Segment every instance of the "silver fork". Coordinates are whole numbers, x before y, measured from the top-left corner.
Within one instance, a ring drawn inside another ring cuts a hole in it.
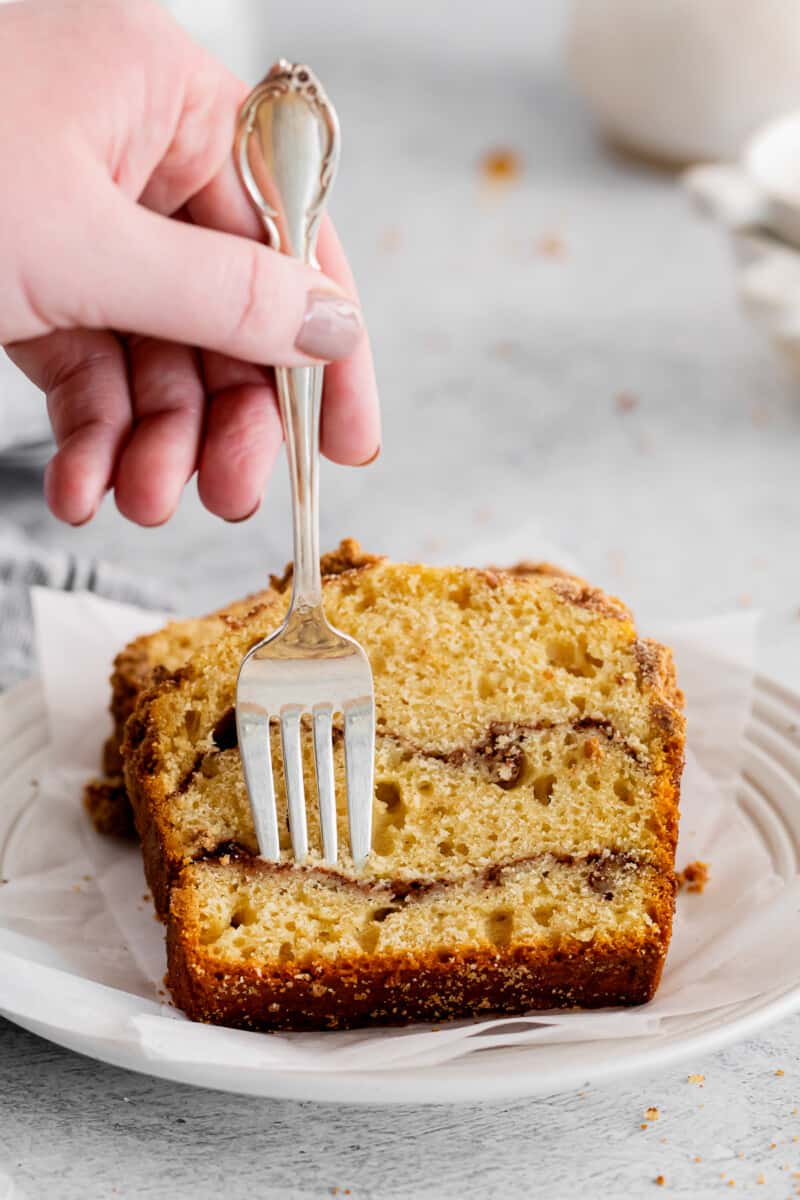
[[[289,610],[281,629],[252,648],[243,661],[238,678],[236,711],[239,745],[260,853],[264,859],[278,861],[280,850],[270,739],[270,720],[279,720],[290,833],[294,858],[301,862],[309,854],[302,751],[302,715],[311,715],[323,856],[327,864],[338,860],[337,825],[332,737],[334,714],[343,713],[350,852],[357,866],[363,863],[371,847],[375,722],[372,672],[366,654],[356,642],[330,626],[324,617],[319,557],[318,468],[319,422],[323,367],[304,368],[276,368],[275,373],[286,442],[292,494],[294,537],[293,589]],[[241,178],[260,216],[270,246],[316,266],[315,249],[320,218],[339,162],[339,130],[337,117],[320,84],[308,67],[280,60],[246,100],[240,114],[234,153]]]

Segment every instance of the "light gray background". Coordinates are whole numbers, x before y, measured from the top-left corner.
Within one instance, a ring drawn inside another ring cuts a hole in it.
[[[537,530],[576,558],[594,581],[623,594],[644,620],[709,615],[745,604],[773,614],[763,660],[789,682],[800,684],[800,494],[800,384],[740,314],[724,238],[694,215],[673,176],[617,157],[597,140],[560,67],[563,4],[496,0],[489,6],[423,3],[267,5],[251,0],[172,5],[206,42],[252,79],[278,54],[309,59],[336,100],[344,131],[344,158],[332,208],[358,276],[375,346],[384,413],[384,454],[369,470],[323,470],[323,543],[331,545],[347,532],[394,556],[457,557],[465,546],[536,542]],[[799,1017],[745,1045],[628,1087],[497,1107],[384,1112],[246,1100],[159,1083],[82,1060],[6,1025],[0,1026],[0,1162],[24,1196],[322,1197],[349,1186],[352,1197],[623,1197],[658,1194],[654,1176],[664,1174],[666,1196],[790,1195],[800,1163]],[[67,531],[46,515],[36,480],[0,475],[3,512],[44,543],[68,545],[165,579],[194,610],[255,588],[289,553],[287,492],[282,464],[257,518],[233,527],[207,516],[190,493],[170,527],[150,532],[125,524],[109,501],[89,528]],[[483,185],[476,164],[486,149],[508,145],[522,155],[526,171],[517,186],[493,191]],[[538,243],[554,234],[564,241],[564,258],[543,256]],[[663,1114],[646,1132],[638,1127],[649,1104]],[[687,1071],[706,1074],[704,1089],[686,1082]],[[619,410],[621,392],[637,398],[632,412]]]

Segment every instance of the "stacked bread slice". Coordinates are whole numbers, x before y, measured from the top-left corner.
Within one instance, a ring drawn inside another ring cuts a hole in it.
[[[84,789],[84,805],[96,829],[101,834],[124,837],[136,836],[135,823],[124,780],[121,752],[125,726],[142,692],[164,680],[186,663],[193,653],[222,635],[229,620],[236,620],[267,600],[272,592],[268,589],[200,618],[173,621],[154,633],[142,635],[123,648],[115,659],[111,680],[111,698],[109,707],[112,721],[112,731],[104,746],[102,766],[103,775],[90,781]]]
[[[322,1028],[551,1007],[642,1003],[656,988],[671,932],[683,722],[671,656],[666,649],[638,637],[628,611],[616,600],[547,566],[528,565],[513,572],[410,566],[364,555],[350,542],[324,563],[325,606],[331,622],[366,646],[374,671],[377,717],[373,852],[357,871],[347,852],[344,757],[341,736],[334,743],[342,857],[334,870],[321,862],[310,730],[305,750],[311,853],[302,865],[291,861],[278,737],[272,739],[280,825],[285,832],[282,862],[265,863],[258,853],[236,742],[233,708],[238,667],[247,648],[278,626],[288,602],[288,574],[250,601],[191,625],[184,623],[134,647],[117,663],[115,695],[133,699],[120,752],[155,905],[167,924],[168,981],[177,1003],[196,1019],[257,1028]],[[150,686],[120,685],[126,662],[139,664],[127,674]]]

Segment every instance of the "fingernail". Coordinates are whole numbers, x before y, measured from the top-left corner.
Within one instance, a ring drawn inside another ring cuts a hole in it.
[[[243,516],[235,518],[222,518],[228,523],[234,524],[241,523],[248,520],[257,513],[261,506],[262,501],[260,498],[256,505],[248,513]]]
[[[350,354],[357,344],[363,331],[363,323],[359,307],[344,297],[326,291],[311,291],[308,296],[308,303],[301,327],[295,342],[296,349],[307,356],[324,361],[329,361],[345,357]]]
[[[379,457],[382,447],[380,443],[379,443],[373,454],[367,459],[357,464],[360,467],[365,467],[373,463]]]
[[[73,528],[79,528],[84,526],[92,520],[98,511],[99,506],[94,506],[86,516],[79,520],[75,520],[68,522]]]

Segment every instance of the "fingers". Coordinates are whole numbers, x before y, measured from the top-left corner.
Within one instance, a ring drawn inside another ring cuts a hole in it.
[[[264,228],[243,186],[229,151],[212,179],[192,196],[187,205],[187,209],[193,222],[199,225],[264,242],[265,235]]]
[[[45,492],[48,504],[55,516],[73,525],[83,524],[93,516],[112,481],[116,462],[131,425],[131,407],[125,354],[119,340],[107,331],[77,330],[57,333],[7,347],[8,354],[33,382],[46,392],[49,415],[59,450],[48,466],[45,478]]]
[[[363,328],[359,309],[334,282],[309,267],[251,240],[172,220],[117,197],[110,223],[114,233],[107,245],[102,234],[88,255],[81,281],[78,323],[94,327],[107,325],[167,340],[201,346],[252,362],[299,366],[349,355],[361,339]]]
[[[219,392],[245,384],[266,385],[270,390],[270,395],[274,395],[274,377],[271,369],[257,364],[252,364],[211,351],[203,351],[200,356],[207,394],[212,397]]]
[[[234,140],[238,110],[248,90],[245,84],[227,71],[221,64],[196,46],[192,44],[191,51],[194,60],[190,65],[184,58],[184,65],[188,68],[184,84],[182,105],[177,120],[177,126],[167,148],[138,198],[139,202],[159,213],[172,214],[208,186],[227,160],[233,169],[231,150]],[[240,201],[247,203],[239,185]],[[195,217],[196,223],[207,224]],[[232,228],[229,232],[242,232]]]
[[[252,514],[260,505],[267,479],[272,469],[283,439],[283,434],[274,388],[265,384],[241,383],[215,394],[208,409],[206,430],[199,468],[198,491],[203,504],[211,511],[229,521],[241,520]]]
[[[196,353],[187,347],[152,339],[130,338],[128,348],[135,427],[120,457],[115,476],[115,499],[120,512],[131,520],[145,526],[159,525],[168,520],[177,507],[184,487],[194,472],[198,457],[204,417],[205,393]]]
[[[328,458],[335,462],[347,465],[365,465],[375,459],[380,449],[381,430],[377,387],[369,341],[364,337],[349,357],[330,364],[325,371],[324,396],[321,423],[321,450]],[[350,295],[356,296],[355,284],[346,258],[332,223],[326,219],[320,228],[319,259],[326,272]]]
[[[202,354],[203,373],[207,391],[211,399],[198,487],[201,500],[209,510],[229,521],[244,519],[258,508],[283,437],[271,370],[211,352]]]
[[[328,365],[325,374],[325,391],[322,415],[321,446],[323,453],[333,461],[351,465],[372,461],[380,447],[380,422],[377,389],[369,340],[363,336],[348,357]],[[232,158],[228,157],[217,174],[188,204],[189,213],[195,222],[263,241],[263,228],[238,178]],[[331,221],[324,217],[320,231],[317,254],[323,269],[352,299],[358,296],[347,260]]]

